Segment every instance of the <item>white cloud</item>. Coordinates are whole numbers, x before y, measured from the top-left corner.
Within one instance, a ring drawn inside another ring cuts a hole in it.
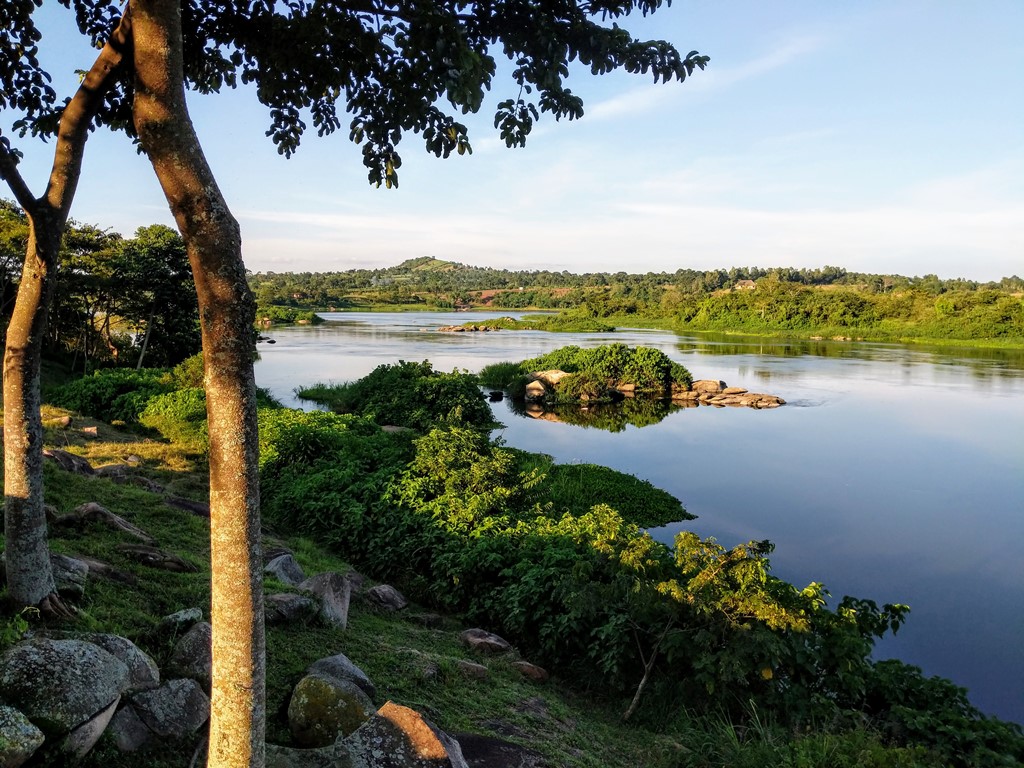
[[[634,87],[613,97],[597,103],[587,109],[586,114],[587,121],[597,121],[627,116],[634,116],[657,109],[664,109],[665,105],[684,98],[686,94],[706,93],[725,89],[747,80],[754,79],[786,66],[792,62],[820,49],[824,43],[824,37],[807,35],[796,38],[760,56],[733,66],[718,67],[714,62],[704,71],[697,70],[680,88],[678,84],[657,84],[647,83],[643,86]]]

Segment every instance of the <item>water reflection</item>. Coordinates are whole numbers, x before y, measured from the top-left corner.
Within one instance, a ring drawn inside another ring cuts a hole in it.
[[[671,414],[688,406],[667,400],[644,398],[627,398],[617,403],[585,405],[544,406],[539,404],[508,401],[508,411],[519,417],[615,432],[621,432],[628,426],[640,428],[658,424]]]

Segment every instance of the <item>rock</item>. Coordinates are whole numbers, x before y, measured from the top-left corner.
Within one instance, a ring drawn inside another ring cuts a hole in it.
[[[136,585],[138,581],[134,575],[117,569],[110,565],[101,561],[88,557],[77,554],[73,557],[88,566],[90,576],[94,576],[130,586]]]
[[[300,566],[291,554],[287,553],[281,555],[266,564],[264,571],[270,575],[282,582],[291,586],[299,586],[306,578]]]
[[[543,400],[547,393],[547,389],[543,383],[535,380],[528,383],[525,388],[525,398],[527,402]]]
[[[86,563],[62,554],[50,552],[50,560],[57,592],[62,596],[74,599],[83,597],[89,571],[89,567]]]
[[[556,387],[563,378],[572,374],[555,368],[550,370],[540,371],[530,373],[529,377],[534,380],[539,381],[545,385],[552,387]]]
[[[315,601],[305,596],[289,593],[266,595],[264,602],[264,611],[267,624],[272,625],[286,624],[299,622],[305,623],[311,620],[318,614],[319,606]]]
[[[377,693],[374,685],[365,673],[345,655],[340,653],[333,656],[320,659],[312,664],[307,670],[307,674],[349,681],[355,683],[371,699],[375,698]]]
[[[22,713],[14,708],[0,703],[0,764],[6,768],[17,768],[27,761],[44,742],[44,734]]]
[[[57,518],[55,524],[60,526],[71,525],[82,525],[86,523],[95,522],[110,528],[124,532],[148,545],[155,543],[155,539],[144,531],[113,512],[94,502],[88,502],[77,507],[72,513]]]
[[[302,582],[299,587],[317,597],[319,604],[319,617],[330,626],[340,629],[346,629],[351,595],[351,584],[347,578],[335,572],[328,572],[316,575]]]
[[[674,388],[671,393],[671,398],[675,401],[694,402],[700,397],[700,393],[689,390],[678,390]]]
[[[391,586],[386,584],[380,584],[369,589],[366,594],[368,600],[373,603],[389,611],[398,611],[403,609],[409,604],[404,597],[398,590]]]
[[[117,549],[141,564],[156,569],[179,573],[193,573],[199,571],[198,567],[175,554],[151,546],[139,544],[120,544]]]
[[[206,691],[210,691],[212,668],[212,626],[207,622],[202,621],[193,625],[176,643],[167,665],[168,671],[173,675],[198,681]]]
[[[132,752],[136,751],[146,744],[154,735],[152,730],[142,721],[134,707],[129,703],[116,712],[108,727],[108,733],[113,740],[118,750],[122,752]]]
[[[744,394],[748,392],[748,390],[744,388],[740,387],[726,387],[722,390],[722,394],[727,395],[735,395]]]
[[[197,731],[209,718],[210,701],[197,682],[190,679],[178,679],[168,681],[157,689],[136,694],[132,699],[132,703],[141,721],[157,736],[169,738],[181,738]]]
[[[293,552],[276,539],[265,540],[263,550],[263,557],[265,566],[282,555],[293,555]]]
[[[355,682],[311,673],[300,680],[293,691],[288,707],[288,720],[291,733],[299,745],[310,747],[320,747],[332,744],[341,736],[347,736],[355,731],[374,714],[374,707],[366,693]]]
[[[499,636],[479,628],[474,628],[463,631],[459,636],[459,640],[470,649],[484,653],[488,653],[492,654],[505,652],[511,650],[511,645],[505,640]]]
[[[94,468],[96,476],[111,478],[118,477],[125,477],[133,472],[134,468],[126,464],[109,464]]]
[[[485,679],[489,676],[489,671],[487,667],[481,664],[462,659],[456,660],[456,665],[461,673],[467,678],[480,680]]]
[[[726,386],[725,382],[718,380],[698,380],[691,383],[691,390],[701,394],[719,394]]]
[[[155,629],[154,634],[158,636],[167,636],[176,637],[185,632],[203,619],[202,608],[194,607],[178,611],[163,618]]]
[[[164,503],[169,506],[187,511],[197,516],[202,517],[209,518],[210,514],[209,504],[207,502],[195,501],[181,497],[173,496],[168,496],[164,498]]]
[[[96,645],[79,640],[61,640],[38,638],[17,644],[0,657],[0,695],[4,702],[16,707],[47,735],[59,735],[68,733],[100,712],[122,694],[128,677],[128,668],[110,653]]]
[[[361,574],[354,570],[350,570],[344,574],[350,585],[352,593],[359,593],[363,591],[366,578]]]
[[[396,425],[383,425],[380,429],[384,432],[395,434],[405,434],[414,432],[413,428]]]
[[[91,439],[98,439],[99,435],[98,426],[85,426],[80,429],[81,434],[85,437]]]
[[[473,768],[544,768],[547,764],[543,755],[529,748],[493,737],[479,734],[459,733],[453,735],[459,744],[467,764]]]
[[[63,751],[77,758],[81,758],[90,751],[104,733],[114,714],[120,700],[120,696],[111,703],[111,704],[88,720],[77,727],[69,734],[63,746]]]
[[[337,752],[333,746],[324,748],[310,749],[297,749],[270,744],[266,744],[266,768],[349,768],[349,763],[338,763]]]
[[[389,702],[348,738],[338,742],[337,748],[348,753],[354,765],[367,768],[469,768],[456,741],[438,729],[414,710]]]
[[[500,390],[494,390],[488,392],[488,398],[490,402],[499,402],[503,401],[504,397],[504,392]]]
[[[129,465],[135,466],[142,463],[142,458],[135,454],[130,454],[125,458],[125,462]]]
[[[549,673],[544,669],[527,661],[521,660],[512,663],[512,666],[525,677],[540,682],[545,681],[549,679]]]
[[[125,693],[133,693],[158,687],[160,683],[160,674],[159,669],[153,659],[126,638],[117,635],[109,634],[90,633],[83,635],[78,638],[97,645],[110,653],[124,664],[128,670],[128,677],[126,682]]]
[[[84,475],[93,475],[94,471],[90,463],[84,458],[60,449],[43,449],[43,456],[56,462],[60,467],[66,471]]]
[[[441,675],[441,669],[438,663],[428,659],[422,661],[420,668],[420,677],[427,682],[432,682],[438,679]]]

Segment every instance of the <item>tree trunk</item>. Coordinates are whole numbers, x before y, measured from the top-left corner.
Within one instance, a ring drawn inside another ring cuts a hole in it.
[[[137,132],[163,189],[186,245],[196,285],[201,323],[210,443],[210,498],[213,652],[209,766],[225,767],[264,765],[265,700],[265,665],[257,460],[256,392],[253,372],[255,303],[246,281],[238,226],[225,203],[194,132],[185,104],[179,3],[166,0],[132,0],[136,86],[134,115]]]
[[[25,261],[14,310],[8,326],[3,372],[4,412],[4,468],[6,571],[9,594],[17,606],[37,606],[55,591],[49,553],[43,495],[43,470],[40,377],[41,352],[49,300],[53,292],[53,275],[63,227],[57,216],[43,208],[35,216],[29,215],[30,232]]]
[[[139,356],[136,367],[136,371],[140,371],[142,367],[145,354],[146,354],[147,349],[153,322],[155,309],[152,309],[148,319],[146,329],[141,347]]]
[[[40,375],[42,344],[52,295],[59,248],[77,186],[89,128],[119,70],[131,24],[125,16],[100,53],[62,114],[54,149],[54,158],[45,196],[35,199],[19,173],[14,157],[0,146],[0,176],[5,180],[29,218],[30,233],[24,266],[11,322],[8,327],[3,369],[4,415],[4,467],[6,570],[10,599],[18,606],[39,606],[60,612],[62,607],[56,597],[49,555],[43,498]]]

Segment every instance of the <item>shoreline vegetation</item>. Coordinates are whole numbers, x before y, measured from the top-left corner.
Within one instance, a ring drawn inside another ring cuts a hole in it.
[[[323,312],[372,311],[541,311],[554,314],[490,320],[487,324],[504,329],[586,332],[609,332],[617,328],[653,328],[682,333],[709,332],[826,342],[853,341],[1024,349],[1024,280],[1016,275],[987,283],[966,280],[851,273],[833,266],[815,270],[742,268],[712,271],[678,270],[674,273],[586,273],[498,270],[421,257],[390,268],[328,273],[255,273],[249,279],[262,307]]]
[[[354,599],[348,630],[301,622],[268,627],[268,735],[275,744],[294,745],[286,714],[292,689],[312,660],[342,651],[368,672],[385,697],[425,712],[441,729],[509,738],[539,752],[551,764],[584,768],[643,764],[655,768],[726,766],[1003,766],[1024,761],[1024,736],[1019,725],[984,716],[971,705],[964,690],[899,661],[871,661],[873,640],[899,628],[910,609],[847,596],[828,605],[822,584],[791,585],[772,575],[768,540],[726,545],[683,531],[671,547],[653,541],[644,528],[691,518],[676,498],[635,477],[594,465],[557,466],[548,456],[508,448],[490,437],[493,419],[473,374],[438,372],[424,362],[380,366],[357,383],[315,388],[317,399],[347,413],[288,410],[264,395],[260,415],[260,479],[266,546],[285,546],[308,572],[358,568],[366,577],[398,586],[415,604],[407,619]],[[90,579],[76,617],[59,630],[122,634],[163,664],[172,650],[153,633],[162,615],[209,603],[208,521],[165,501],[165,497],[204,499],[207,437],[201,365],[196,357],[171,370],[103,371],[47,389],[46,444],[119,469],[85,477],[47,463],[47,499],[59,516],[93,500],[140,528],[194,566],[195,572],[161,573],[131,562],[117,532],[98,523],[54,528],[53,550],[105,562],[129,580]],[[510,660],[477,658],[488,676],[480,681],[461,673],[467,652],[436,627],[482,627],[501,634],[552,676],[546,683],[523,679]],[[649,383],[688,380],[685,367],[615,347],[588,361]],[[139,760],[103,739],[81,765],[126,768]],[[2,640],[9,648],[27,628],[46,631],[47,621],[4,611]],[[184,766],[193,750],[188,748],[144,753],[154,767]],[[267,578],[267,595],[292,591],[287,584]]]

